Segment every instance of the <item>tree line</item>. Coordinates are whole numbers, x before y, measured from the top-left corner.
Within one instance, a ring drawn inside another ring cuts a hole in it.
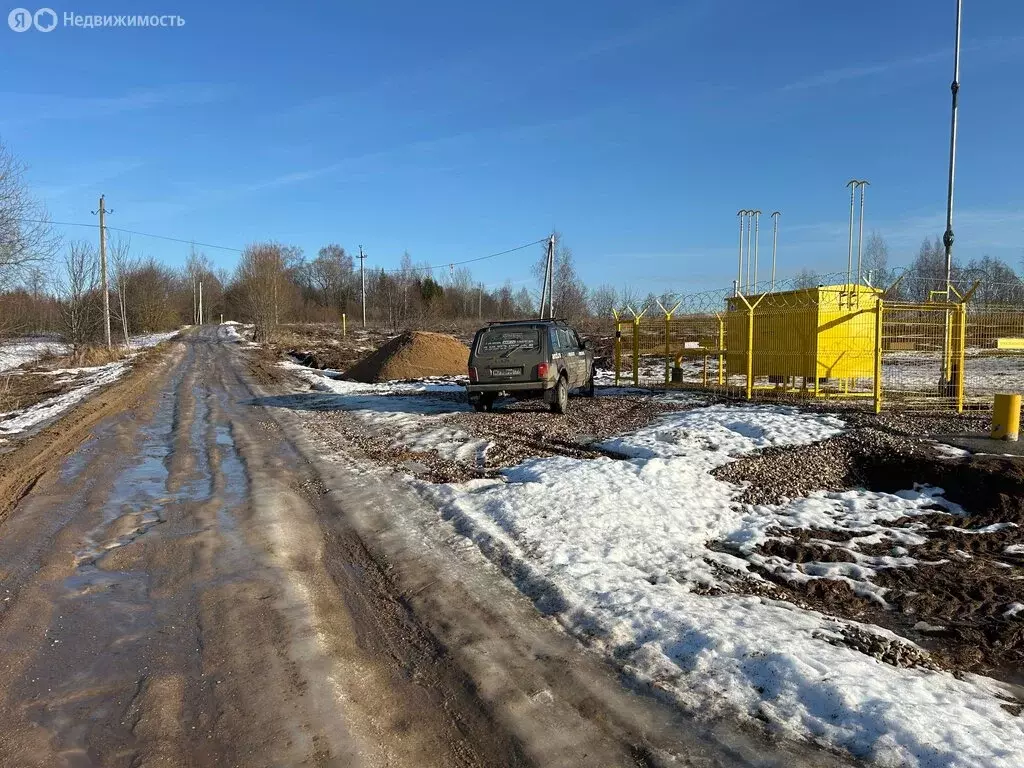
[[[310,257],[296,247],[274,242],[254,243],[243,250],[233,270],[218,268],[203,252],[191,248],[182,268],[173,268],[140,251],[130,239],[113,237],[107,247],[112,336],[118,341],[137,334],[170,330],[187,324],[224,318],[253,323],[258,340],[270,340],[281,325],[290,322],[340,323],[343,314],[351,326],[362,321],[365,281],[365,314],[368,324],[396,331],[407,328],[455,329],[487,320],[510,320],[537,316],[547,245],[537,246],[531,280],[488,287],[477,281],[467,266],[436,267],[417,262],[406,252],[395,269],[369,268],[361,275],[354,254],[338,243],[328,243]],[[55,235],[42,204],[33,198],[24,179],[25,168],[0,142],[0,335],[41,333],[60,334],[76,348],[96,344],[105,336],[98,252],[94,244],[85,240],[63,241]],[[578,322],[608,319],[616,309],[674,305],[681,295],[669,292],[645,294],[604,284],[590,289],[580,277],[571,249],[556,232],[553,303],[555,316]],[[987,256],[964,263],[954,262],[954,282],[967,286],[981,279],[975,299],[985,303],[1024,303],[1024,285],[1014,269],[1003,261]],[[925,239],[893,295],[903,300],[924,301],[945,287],[944,249],[939,238]],[[903,270],[892,268],[885,238],[873,232],[865,243],[864,278],[874,286],[889,287]],[[821,278],[804,270],[790,283],[798,287],[816,286]],[[203,317],[198,316],[201,285]]]

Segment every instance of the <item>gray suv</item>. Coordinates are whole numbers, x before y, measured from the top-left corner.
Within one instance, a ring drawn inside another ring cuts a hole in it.
[[[520,399],[543,398],[553,412],[563,414],[567,411],[569,390],[581,388],[586,396],[594,396],[594,356],[591,342],[582,340],[575,330],[563,321],[545,320],[493,323],[477,331],[470,349],[468,394],[470,402],[477,411],[490,411],[499,395],[508,395]]]

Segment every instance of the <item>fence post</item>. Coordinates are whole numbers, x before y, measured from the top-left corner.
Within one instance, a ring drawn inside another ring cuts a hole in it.
[[[634,315],[633,326],[633,358],[632,363],[633,383],[635,387],[639,387],[639,361],[640,339],[640,323],[641,315]]]
[[[725,343],[725,328],[724,321],[720,314],[717,314],[719,327],[718,342],[718,382],[719,386],[723,386],[725,382],[724,379],[724,356],[723,352]]]
[[[671,353],[671,347],[670,340],[672,311],[667,311],[662,308],[665,313],[665,384],[667,388],[671,381],[671,365],[670,361]]]
[[[621,356],[621,328],[620,319],[617,311],[613,310],[614,326],[615,333],[614,338],[614,377],[615,387],[619,386],[620,380]]]
[[[879,297],[876,303],[875,334],[874,384],[874,409],[876,414],[881,412],[883,400],[883,388],[882,384],[883,374],[883,300]]]
[[[966,337],[967,307],[966,302],[962,302],[958,308],[959,336],[959,347],[957,351],[957,378],[956,382],[957,410],[958,413],[963,413],[964,405],[965,357]]]
[[[753,341],[754,335],[754,307],[748,303],[747,353],[746,368],[746,398],[748,401],[752,399],[753,391],[753,351],[754,345]]]

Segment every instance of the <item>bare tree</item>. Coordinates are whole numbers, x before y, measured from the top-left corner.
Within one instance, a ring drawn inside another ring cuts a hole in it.
[[[119,237],[108,242],[108,250],[109,258],[112,269],[112,282],[116,296],[114,315],[120,322],[125,346],[130,348],[129,333],[128,300],[128,283],[130,275],[138,266],[137,261],[132,259],[130,254],[131,248],[130,240]]]
[[[52,230],[45,208],[31,196],[24,178],[26,167],[15,158],[4,144],[0,142],[0,290],[6,290],[24,275],[25,270],[30,266],[55,256],[59,242]]]
[[[243,312],[255,325],[254,337],[257,342],[272,341],[289,293],[288,278],[289,269],[297,262],[298,251],[273,243],[259,243],[247,247],[240,258],[235,277],[237,295]]]
[[[889,254],[889,247],[884,238],[876,231],[872,231],[866,243],[863,266],[866,277],[871,285],[878,287],[886,287],[890,281],[888,268]]]
[[[605,319],[611,318],[614,310],[618,308],[618,293],[614,287],[608,284],[604,284],[590,291],[589,298],[589,310],[596,318]]]
[[[354,287],[354,267],[352,258],[341,245],[329,244],[320,249],[316,258],[308,265],[310,280],[318,295],[318,299],[322,305],[330,308],[337,314],[346,312]]]
[[[819,279],[816,273],[804,267],[796,276],[793,280],[793,285],[795,289],[805,289],[816,288],[819,284]]]
[[[60,278],[58,289],[60,293],[63,332],[65,339],[74,349],[78,350],[94,341],[97,336],[101,320],[98,301],[98,288],[97,259],[91,245],[85,242],[75,242],[70,245],[63,261],[63,273]]]

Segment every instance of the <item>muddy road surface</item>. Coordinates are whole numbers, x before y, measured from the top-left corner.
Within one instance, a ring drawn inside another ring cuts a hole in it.
[[[442,577],[418,572],[415,564],[382,562],[347,520],[346,504],[377,506],[376,489],[364,488],[347,496],[324,491],[323,479],[273,411],[255,404],[264,391],[253,377],[244,352],[208,328],[172,343],[160,368],[133,403],[99,421],[78,448],[58,457],[0,524],[0,766],[400,766],[833,764],[824,754],[809,758],[731,731],[695,729],[647,698],[623,690],[614,675],[534,618],[503,619],[466,597],[444,607],[445,616],[420,616]],[[405,592],[394,572],[414,575],[424,586]]]

